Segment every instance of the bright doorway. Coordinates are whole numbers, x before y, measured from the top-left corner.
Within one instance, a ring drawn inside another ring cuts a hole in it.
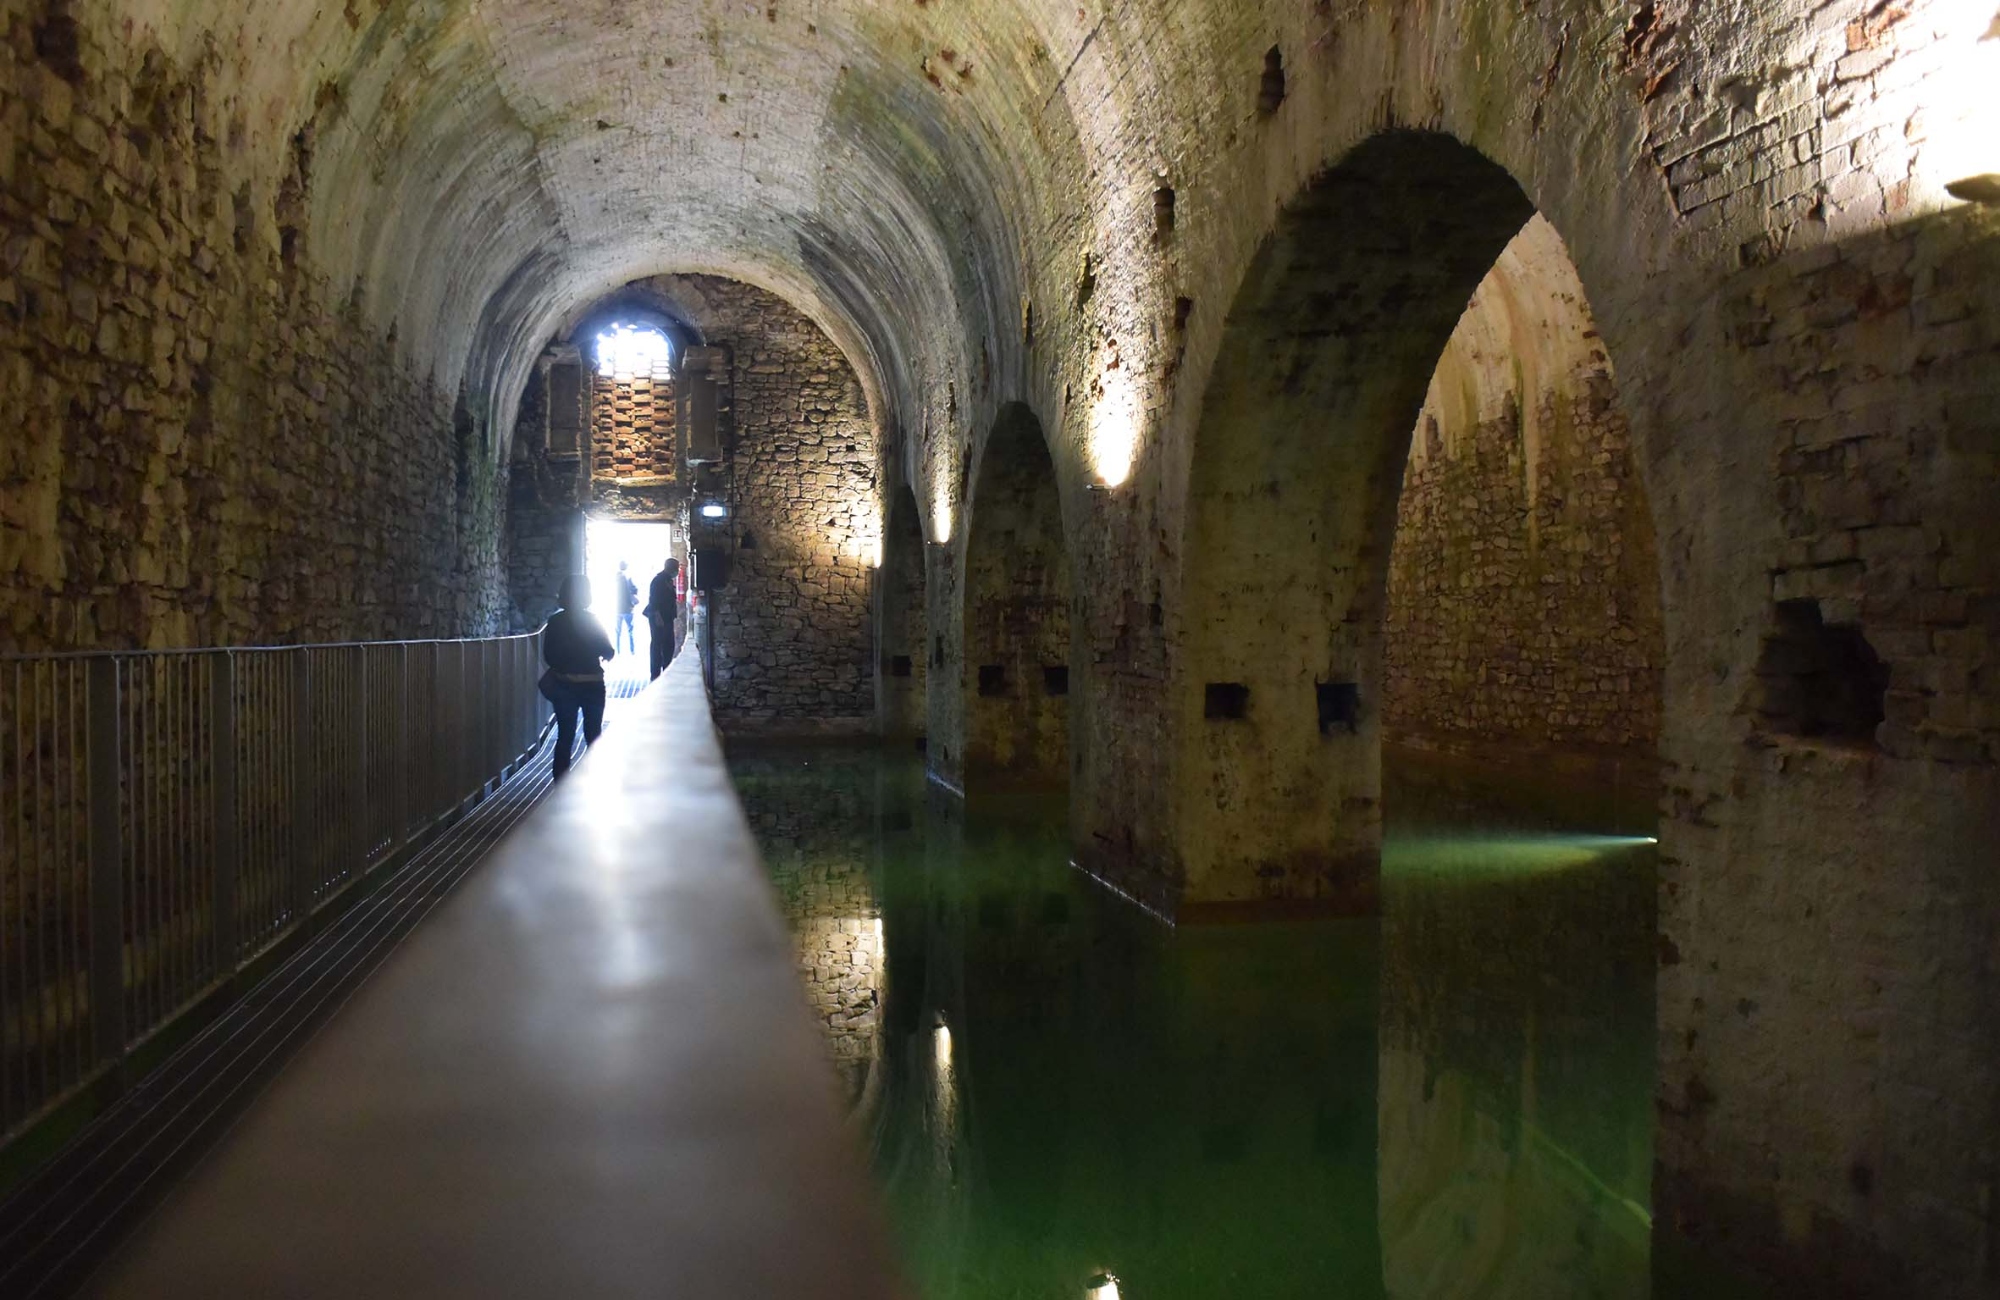
[[[669,524],[593,519],[586,522],[586,573],[592,588],[591,612],[597,617],[618,648],[620,666],[636,665],[637,674],[644,679],[649,651],[649,628],[642,612],[646,608],[649,585],[672,552],[673,532]],[[619,626],[619,566],[622,561],[637,592],[629,641]]]

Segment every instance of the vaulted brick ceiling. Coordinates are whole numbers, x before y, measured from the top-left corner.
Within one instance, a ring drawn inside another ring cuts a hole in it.
[[[797,301],[843,342],[876,387],[897,385],[926,341],[967,337],[967,327],[1019,321],[1015,268],[1023,240],[1047,236],[1020,217],[1051,177],[1088,175],[1089,146],[1076,129],[1077,104],[1111,122],[1116,99],[1105,61],[1087,56],[1098,21],[1074,5],[1017,0],[901,0],[349,0],[345,9],[308,0],[141,2],[127,6],[184,61],[215,58],[229,70],[216,84],[240,83],[244,149],[282,155],[306,122],[310,253],[335,284],[449,382],[460,375],[501,402],[553,321],[582,301],[637,276],[668,270],[713,271],[767,286]]]

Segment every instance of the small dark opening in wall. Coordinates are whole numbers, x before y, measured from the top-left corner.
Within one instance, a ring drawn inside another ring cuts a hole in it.
[[[1758,721],[1767,733],[1872,745],[1885,715],[1884,701],[1890,673],[1857,626],[1825,624],[1818,600],[1804,599],[1780,602],[1775,609],[1775,629],[1766,636],[1757,669]]]
[[[739,541],[739,550],[750,550],[757,549],[758,543],[754,533],[746,530]]]
[[[1266,54],[1260,88],[1258,107],[1261,114],[1267,116],[1274,114],[1285,100],[1287,92],[1282,50],[1274,45]]]
[[[1250,689],[1247,685],[1236,683],[1210,683],[1205,686],[1204,717],[1210,720],[1237,720],[1246,718]]]
[[[1176,193],[1172,187],[1163,185],[1154,191],[1155,242],[1162,245],[1170,240],[1176,227]]]
[[[910,678],[913,674],[913,662],[910,656],[902,655],[892,656],[890,668],[891,676],[899,678]]]
[[[1066,696],[1069,692],[1069,668],[1065,665],[1055,665],[1042,668],[1045,693],[1050,696]]]
[[[1004,666],[998,665],[985,665],[978,668],[978,694],[983,697],[996,697],[1007,694],[1007,678]]]
[[[1316,683],[1319,731],[1323,735],[1328,734],[1336,728],[1343,728],[1350,733],[1357,732],[1360,718],[1360,698],[1358,685],[1351,683]]]
[[[943,668],[945,660],[945,655],[942,637],[937,635],[934,639],[931,663],[933,667]]]

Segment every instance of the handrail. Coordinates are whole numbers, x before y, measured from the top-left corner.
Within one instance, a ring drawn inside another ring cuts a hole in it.
[[[535,691],[537,644],[529,637],[0,657],[0,1146],[116,1067],[130,1051],[213,995],[243,968],[454,817],[538,742],[549,710]]]

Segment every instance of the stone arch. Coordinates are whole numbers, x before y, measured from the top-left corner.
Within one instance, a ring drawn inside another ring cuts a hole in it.
[[[1449,135],[1394,129],[1367,140],[1295,199],[1257,253],[1231,306],[1193,444],[1175,681],[1175,846],[1183,909],[1301,899],[1344,912],[1374,909],[1379,871],[1384,620],[1390,557],[1410,440],[1440,360],[1476,289],[1537,210],[1508,171]]]
[[[880,728],[884,737],[907,740],[925,737],[928,729],[927,700],[930,664],[927,601],[926,550],[919,505],[913,488],[906,481],[893,495],[883,535],[880,577],[878,656]]]
[[[980,782],[1041,785],[1067,783],[1070,758],[1070,685],[1073,582],[1056,469],[1039,421],[1024,404],[1003,406],[987,440],[972,483],[965,558],[964,629],[965,770],[969,787]]]

